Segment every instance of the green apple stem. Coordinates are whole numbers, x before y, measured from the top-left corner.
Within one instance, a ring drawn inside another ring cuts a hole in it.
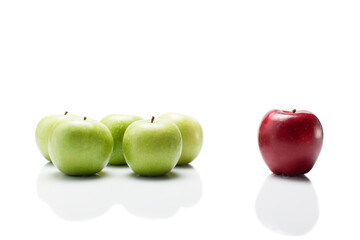
[[[67,115],[68,113],[68,111],[65,111],[64,115]]]
[[[293,108],[292,113],[295,113],[296,111],[296,109],[294,109]]]
[[[84,120],[88,119],[86,118],[88,117],[84,116]]]
[[[152,124],[153,122],[155,118],[156,117],[152,116],[151,121]]]

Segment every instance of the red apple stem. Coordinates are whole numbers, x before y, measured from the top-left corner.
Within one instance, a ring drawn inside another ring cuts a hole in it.
[[[84,120],[88,119],[86,118],[88,117],[84,116]]]
[[[67,115],[68,113],[68,111],[65,111],[64,115]]]
[[[293,108],[292,113],[295,113],[296,111],[296,109],[294,109]]]
[[[156,117],[152,116],[151,121],[152,124],[153,122],[155,118]]]

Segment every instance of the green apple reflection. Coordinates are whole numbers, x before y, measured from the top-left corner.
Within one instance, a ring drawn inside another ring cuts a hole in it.
[[[201,199],[202,193],[202,184],[200,176],[195,169],[190,165],[186,166],[174,168],[171,172],[164,176],[153,178],[139,176],[134,173],[127,172],[119,182],[123,182],[121,186],[116,188],[120,191],[114,192],[116,201],[122,204],[128,212],[141,217],[150,218],[168,218],[174,215],[183,207],[192,207]],[[112,188],[115,189],[116,185]]]
[[[107,211],[111,207],[113,203],[109,196],[108,181],[104,175],[104,173],[86,177],[81,177],[67,176],[58,171],[52,163],[47,163],[41,170],[37,180],[37,190],[39,198],[46,202],[58,216],[66,220],[81,220],[95,218],[100,216]]]
[[[53,164],[47,163],[41,170],[38,176],[37,183],[37,192],[40,199],[47,203],[56,215],[65,220],[74,221],[90,219],[96,218],[106,213],[113,205],[118,204],[123,206],[129,213],[140,217],[149,218],[168,218],[174,215],[183,207],[192,207],[201,199],[202,191],[202,185],[200,176],[192,166],[177,167],[170,173],[164,176],[155,178],[141,177],[133,173],[128,167],[122,166],[108,166],[101,172],[96,175],[85,177],[77,177],[65,175],[58,171]]]

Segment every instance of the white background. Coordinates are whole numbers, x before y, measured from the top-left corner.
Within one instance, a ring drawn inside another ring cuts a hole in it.
[[[359,108],[360,46],[360,1],[276,0],[256,1],[199,0],[167,1],[81,1],[77,0],[49,1],[0,0],[0,99],[1,107],[0,142],[1,148],[0,201],[1,239],[216,239],[284,239],[299,236],[304,239],[334,238],[358,239],[360,206],[359,155],[360,112]],[[202,124],[204,133],[203,149],[190,168],[177,168],[167,178],[153,179],[135,178],[128,168],[107,168],[96,178],[85,179],[65,177],[46,162],[37,149],[34,138],[36,125],[41,118],[50,114],[60,114],[66,111],[100,120],[105,115],[113,113],[135,114],[147,118],[171,111],[192,115]],[[289,110],[295,108],[309,110],[317,115],[324,128],[324,143],[322,151],[312,171],[306,175],[308,180],[299,180],[273,177],[261,157],[257,144],[257,130],[264,113],[274,108]]]

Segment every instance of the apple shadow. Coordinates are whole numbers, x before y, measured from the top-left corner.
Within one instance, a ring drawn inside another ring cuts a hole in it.
[[[295,177],[289,177],[270,174],[265,180],[257,198],[255,206],[257,216],[262,224],[273,231],[287,235],[296,236],[304,235],[313,229],[319,217],[319,205],[316,193],[311,182],[307,177],[303,175]]]
[[[193,206],[201,199],[202,193],[202,184],[200,176],[192,166],[181,168],[176,167],[169,173],[160,177],[142,177],[135,174],[126,166],[119,166],[109,165],[101,172],[95,175],[83,177],[67,176],[58,171],[52,163],[48,163],[43,166],[37,178],[37,193],[39,198],[48,204],[55,214],[64,220],[77,221],[96,218],[107,212],[113,205],[117,204],[121,205],[130,213],[139,217],[152,218],[168,218],[176,214],[177,211],[183,207],[189,207]]]
[[[180,177],[179,174],[176,173],[172,171],[164,175],[152,177],[153,176],[142,176],[135,173],[130,173],[128,176],[132,178],[137,179],[139,181],[168,181],[172,179],[174,179]]]
[[[122,168],[127,169],[125,168],[129,168],[127,164],[115,165],[117,164],[109,164],[105,167],[112,168],[120,168],[120,169]]]
[[[37,191],[39,198],[47,203],[58,216],[66,220],[73,220],[73,221],[89,219],[98,217],[105,213],[112,205],[112,201],[108,197],[107,181],[106,180],[107,174],[104,172],[89,176],[71,176],[65,175],[58,171],[52,163],[48,163],[43,166],[37,178]]]
[[[118,183],[122,186],[115,187],[118,191],[114,193],[118,203],[124,206],[128,212],[137,216],[145,218],[168,218],[174,215],[183,207],[192,207],[201,199],[202,193],[202,184],[200,176],[195,169],[195,168],[189,165],[187,168],[175,168],[169,173],[163,176],[157,177],[145,177],[130,173],[124,175],[122,179]]]

